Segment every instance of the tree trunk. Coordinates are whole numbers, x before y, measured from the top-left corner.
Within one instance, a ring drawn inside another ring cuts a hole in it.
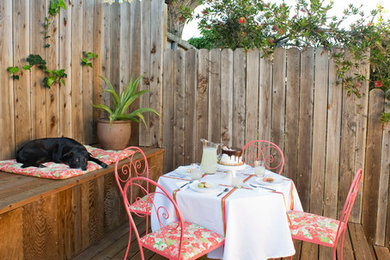
[[[179,21],[179,18],[181,15],[179,10],[180,6],[186,6],[193,10],[199,5],[199,1],[197,0],[166,0],[165,2],[167,3],[168,7],[168,22],[167,26],[168,32],[169,32],[179,37],[181,37],[185,23]]]

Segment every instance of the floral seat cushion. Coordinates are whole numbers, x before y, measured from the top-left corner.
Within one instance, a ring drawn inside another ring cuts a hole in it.
[[[203,252],[208,252],[218,247],[224,243],[224,237],[218,234],[193,223],[184,222],[184,227],[182,255],[182,259],[191,259]],[[140,239],[144,247],[156,252],[168,258],[177,257],[179,248],[180,230],[177,222],[165,227],[155,232],[148,234]]]
[[[0,161],[0,171],[29,176],[52,179],[65,179],[82,175],[86,174],[95,170],[102,169],[96,162],[89,161],[87,166],[87,170],[83,171],[80,169],[74,169],[65,164],[61,163],[48,162],[43,164],[46,167],[40,168],[36,167],[32,167],[22,168],[22,163],[19,163],[14,159],[10,160],[6,160]],[[134,152],[130,151],[123,152],[120,150],[115,151],[113,150],[105,150],[87,145],[85,145],[86,150],[91,153],[93,157],[100,160],[108,165],[114,163],[119,156],[120,161],[128,156]]]
[[[339,221],[334,219],[309,213],[296,211],[290,211],[288,214],[291,221],[291,225],[290,227],[293,239],[297,239],[323,245],[333,247],[336,240],[336,233],[339,225]]]
[[[136,200],[132,205],[131,203],[130,209],[135,212],[142,213],[151,212],[152,208],[152,202],[154,197],[154,193],[150,193],[141,198],[142,199]]]

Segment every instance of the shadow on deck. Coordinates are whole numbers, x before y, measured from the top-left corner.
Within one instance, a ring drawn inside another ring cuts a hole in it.
[[[119,260],[123,259],[127,245],[128,239],[128,224],[124,224],[88,248],[72,259],[73,260],[97,260],[104,259]],[[369,246],[360,224],[348,223],[348,229],[345,235],[343,254],[343,259],[348,260],[368,260],[372,259],[382,260],[386,260],[390,259],[390,254],[388,248],[376,246]],[[332,259],[332,249],[321,246],[321,247],[307,242],[295,241],[296,255],[292,258],[295,260],[313,260],[317,259],[324,260]],[[135,260],[139,260],[141,259],[138,245],[133,235],[133,240],[131,246],[128,259]],[[145,249],[144,249],[145,259],[156,260],[165,258],[150,251]],[[145,231],[145,222],[139,219],[137,225],[141,225],[141,231]],[[201,260],[208,260],[207,256],[201,258]],[[290,258],[282,258],[286,259]]]

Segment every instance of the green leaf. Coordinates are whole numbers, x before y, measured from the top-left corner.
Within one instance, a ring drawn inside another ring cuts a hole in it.
[[[31,65],[24,65],[22,68],[25,70],[27,70],[31,71]]]
[[[109,113],[110,115],[113,114],[112,110],[107,106],[102,104],[99,104],[95,105],[97,104],[93,104],[91,105],[95,108],[101,109]]]
[[[19,75],[12,75],[11,78],[15,80],[19,80]]]
[[[26,60],[31,66],[36,65],[45,65],[46,63],[46,61],[39,55],[30,54],[27,58]]]
[[[90,52],[87,53],[87,58],[89,59],[93,59],[98,57],[98,55],[94,53]]]
[[[47,84],[48,81],[48,77],[45,77],[43,80],[44,87],[49,88],[50,90],[50,85]]]
[[[59,7],[64,9],[65,11],[67,8],[65,2],[62,0],[58,0],[57,4],[58,6]]]
[[[47,44],[44,45],[44,48],[49,48],[51,45],[47,43]]]
[[[381,121],[382,123],[386,123],[390,121],[390,113],[383,112],[381,116]]]
[[[103,90],[111,94],[112,97],[114,102],[114,108],[117,107],[120,101],[119,97],[116,92],[115,89],[111,83],[108,79],[101,75],[100,74],[100,78],[102,78],[104,82],[105,82],[108,87],[108,89],[105,89]]]
[[[55,81],[55,77],[48,77],[47,84],[49,86],[51,86]]]
[[[19,67],[15,67],[17,66],[13,67],[8,67],[7,70],[9,73],[11,75],[15,73],[19,72]]]

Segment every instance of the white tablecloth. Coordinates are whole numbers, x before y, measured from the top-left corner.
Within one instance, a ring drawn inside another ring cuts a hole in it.
[[[294,184],[291,180],[267,171],[267,175],[285,179],[278,184],[267,186],[278,191],[274,192],[260,188],[253,188],[248,184],[258,184],[258,179],[251,175],[254,169],[249,166],[245,169],[237,172],[237,176],[247,180],[244,184],[243,188],[235,190],[225,198],[225,204],[221,201],[227,192],[217,198],[217,194],[224,190],[230,182],[226,173],[221,172],[203,177],[201,181],[220,184],[214,192],[204,193],[193,191],[188,185],[176,192],[176,200],[185,221],[195,223],[225,236],[225,246],[215,250],[208,255],[209,258],[217,258],[227,260],[235,260],[239,259],[254,260],[282,257],[293,255],[295,251],[289,227],[289,222],[286,212],[291,209],[302,211],[302,207]],[[191,178],[182,173],[183,166],[178,169],[160,177],[158,182],[171,194]],[[160,229],[156,216],[152,214],[151,226],[153,231]],[[155,199],[155,204],[166,206],[166,202],[158,195]],[[173,209],[169,208],[170,213],[173,214]],[[234,187],[228,187],[230,191]],[[224,230],[224,223],[227,228]]]

